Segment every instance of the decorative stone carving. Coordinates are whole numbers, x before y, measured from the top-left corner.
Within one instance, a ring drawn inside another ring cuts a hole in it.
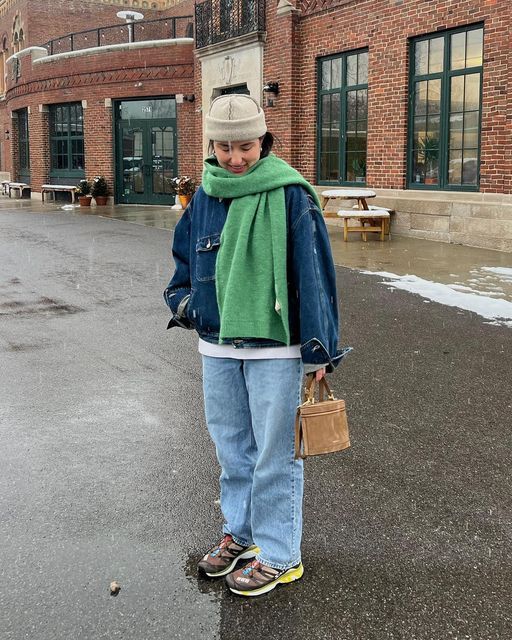
[[[347,4],[353,0],[298,0],[297,4],[297,8],[301,11],[301,15],[308,15],[319,12],[323,10]]]

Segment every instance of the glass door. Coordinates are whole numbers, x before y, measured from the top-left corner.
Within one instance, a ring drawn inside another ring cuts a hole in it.
[[[174,204],[172,184],[172,180],[177,174],[175,100],[143,100],[141,101],[124,101],[117,104],[116,113],[116,186],[117,202],[139,204]]]

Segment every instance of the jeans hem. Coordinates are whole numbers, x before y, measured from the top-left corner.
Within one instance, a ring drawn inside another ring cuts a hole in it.
[[[297,560],[287,564],[273,562],[265,559],[259,554],[255,557],[260,563],[267,566],[281,571],[289,569],[297,565],[301,562],[300,555]]]
[[[244,547],[252,546],[253,542],[248,541],[235,535],[226,527],[224,527],[223,532],[230,535],[235,543]]]

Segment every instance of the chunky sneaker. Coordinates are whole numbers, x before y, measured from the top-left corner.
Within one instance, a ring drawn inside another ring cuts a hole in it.
[[[257,560],[253,560],[244,567],[232,573],[226,577],[226,582],[231,591],[236,594],[246,596],[256,596],[264,594],[272,590],[279,584],[285,584],[300,579],[304,573],[304,569],[302,563],[288,569],[280,570],[269,567],[261,563]]]
[[[198,564],[198,567],[210,577],[221,577],[231,572],[239,560],[253,558],[261,551],[256,545],[252,545],[245,547],[236,543],[233,539],[231,535],[227,534],[222,539],[219,544],[212,548],[203,558]]]

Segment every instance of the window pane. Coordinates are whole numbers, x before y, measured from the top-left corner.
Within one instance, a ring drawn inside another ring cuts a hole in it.
[[[462,155],[462,151],[451,151],[449,155],[448,180],[449,184],[461,184]]]
[[[338,160],[339,156],[336,154],[330,154],[329,175],[329,180],[337,180],[339,179],[339,175]]]
[[[76,114],[77,118],[77,127],[76,129],[78,134],[83,134],[83,112],[82,105],[77,105],[77,110]]]
[[[331,120],[333,127],[336,126],[339,128],[341,119],[340,106],[341,101],[341,97],[339,93],[331,94]]]
[[[358,55],[351,55],[347,57],[347,75],[346,82],[347,86],[349,86],[357,84],[357,61]]]
[[[347,120],[357,120],[357,91],[348,91],[347,94]]]
[[[347,125],[346,137],[347,143],[347,149],[349,152],[358,150],[357,131],[356,122],[348,122]]]
[[[330,87],[332,89],[341,87],[341,58],[337,58],[332,60],[331,75],[331,83]]]
[[[341,97],[339,93],[331,95],[331,133],[329,150],[337,155],[339,151],[340,123],[341,119],[340,108]]]
[[[436,137],[429,134],[428,129],[426,133],[419,141],[419,149],[422,153],[422,157],[424,161],[425,175],[425,184],[437,184],[438,180],[438,169],[439,147],[439,139]]]
[[[465,91],[464,110],[468,111],[475,110],[479,110],[480,106],[480,74],[471,74],[465,76]]]
[[[467,32],[467,39],[466,67],[481,66],[483,58],[483,29],[477,29]]]
[[[477,149],[470,150],[472,151],[465,150],[464,154],[464,158],[462,170],[462,182],[465,184],[477,184]]]
[[[478,128],[479,112],[468,112],[464,114],[464,134],[478,134]]]
[[[464,131],[464,148],[467,149],[473,148],[477,148],[479,139],[478,130],[476,129],[469,129]]]
[[[440,134],[440,115],[435,115],[433,116],[429,116],[427,123],[428,123],[427,130],[428,134],[431,138],[439,140]]]
[[[419,145],[419,141],[425,137],[426,133],[426,118],[421,116],[414,119],[414,134],[413,132],[414,139],[413,144],[416,149]]]
[[[330,112],[331,96],[328,94],[322,96],[322,111],[321,116],[323,125],[329,125],[331,117]]]
[[[321,119],[322,125],[321,138],[321,149],[323,153],[328,150],[330,135],[330,121],[331,117],[330,113],[331,97],[330,95],[322,95],[322,108]]]
[[[331,60],[327,60],[322,62],[321,68],[322,70],[322,89],[329,89],[331,82]]]
[[[358,84],[366,84],[368,81],[368,54],[369,53],[365,52],[358,55]]]
[[[415,74],[419,75],[428,74],[428,40],[424,40],[416,43],[415,48]]]
[[[413,158],[413,166],[412,170],[413,174],[413,181],[416,183],[421,184],[425,182],[425,171],[424,154],[420,151],[415,151]]]
[[[464,99],[464,76],[456,76],[451,78],[451,97],[450,108],[451,112],[459,112],[463,111]]]
[[[455,149],[462,149],[463,122],[463,115],[459,113],[450,115],[450,139],[449,137],[450,148]]]
[[[415,115],[425,115],[427,111],[427,88],[428,84],[427,80],[422,82],[416,82],[415,101]]]
[[[459,33],[451,35],[451,69],[461,69],[465,67],[465,57],[466,35],[464,31],[463,33]]]
[[[441,87],[441,80],[429,80],[428,83],[428,113],[431,114],[436,113],[440,113]]]
[[[438,73],[443,71],[444,42],[444,37],[434,38],[429,41],[429,66],[428,73]]]
[[[357,116],[358,120],[362,120],[367,118],[367,89],[357,91],[357,95],[356,99],[357,105]]]
[[[72,168],[80,170],[84,168],[84,143],[83,139],[76,139],[72,141]]]

